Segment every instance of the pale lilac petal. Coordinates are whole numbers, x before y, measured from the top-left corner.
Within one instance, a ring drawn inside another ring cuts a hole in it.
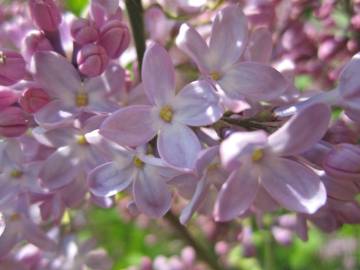
[[[256,147],[260,147],[258,148],[263,148],[267,141],[267,135],[264,131],[258,130],[260,131],[246,132],[238,132],[231,134],[228,138],[224,140],[220,146],[220,154],[221,160],[223,165],[226,169],[231,170],[237,169],[241,162],[239,158],[243,156],[251,155]]]
[[[202,126],[209,125],[215,122],[220,119],[223,113],[223,109],[220,103],[219,96],[214,92],[213,87],[208,81],[203,80],[193,82],[185,86],[176,96],[173,103],[172,103],[175,114],[173,119],[182,123],[186,125],[195,126]]]
[[[244,50],[247,42],[248,31],[246,18],[242,11],[240,6],[236,5],[231,5],[218,12],[213,23],[211,37],[209,45],[210,53],[210,61],[213,63],[214,71],[221,71],[238,61]]]
[[[214,213],[214,217],[216,221],[228,221],[237,217],[242,214],[250,207],[254,200],[256,196],[259,185],[258,176],[254,173],[253,168],[246,164],[244,164],[237,170],[231,173],[229,177],[222,187],[219,193],[215,204]]]
[[[269,63],[271,58],[272,50],[272,36],[268,29],[264,28],[258,28],[252,33],[250,39],[249,44],[247,48],[247,55],[249,59],[247,60],[262,63]]]
[[[191,200],[188,204],[182,211],[179,220],[180,218],[180,223],[185,224],[189,221],[194,213],[201,205],[206,199],[209,192],[210,183],[205,179],[201,179],[197,184],[196,188]]]
[[[214,162],[219,155],[219,147],[220,146],[216,145],[203,150],[198,154],[198,157],[196,163],[196,168],[198,173],[201,174],[208,166]]]
[[[39,125],[51,129],[49,128],[54,128],[58,126],[65,125],[71,122],[76,115],[76,112],[66,109],[64,105],[60,102],[60,101],[56,100],[49,103],[36,112],[34,116],[35,120]]]
[[[331,114],[330,109],[326,104],[318,103],[304,109],[294,116],[278,130],[269,136],[269,144],[272,150],[279,155],[295,155],[304,152],[314,145],[324,136],[329,124]]]
[[[55,152],[47,159],[46,159],[40,172],[39,176],[42,181],[43,185],[47,187],[52,190],[63,187],[73,181],[77,175],[79,169],[77,165],[79,161],[73,158],[72,155],[71,150],[69,146],[65,146],[60,148]]]
[[[165,49],[156,43],[152,43],[147,49],[144,55],[143,63],[142,68],[142,77],[143,81],[144,89],[150,101],[160,106],[162,105],[166,105],[171,98],[175,95],[175,73],[171,59],[169,55]]]
[[[178,35],[176,39],[176,45],[184,52],[195,62],[201,73],[206,74],[212,71],[210,67],[207,62],[207,58],[209,54],[209,49],[207,45],[204,40],[196,30],[187,24],[182,24],[179,31]]]
[[[358,54],[354,55],[347,65],[344,67],[339,77],[339,84],[338,88],[342,96],[349,101],[351,101],[351,99],[357,98],[359,97],[360,77],[359,75],[358,77],[358,73],[360,66],[360,53],[356,53]]]
[[[133,184],[133,191],[135,202],[139,210],[147,215],[151,217],[158,218],[162,216],[170,209],[171,203],[171,195],[165,180],[157,174],[157,168],[153,166],[145,165],[145,169],[137,171],[139,172]]]
[[[88,177],[89,186],[91,190],[91,192],[97,196],[112,196],[125,189],[128,187],[133,179],[133,175],[134,171],[133,167],[129,166],[124,168],[119,168],[115,162],[109,162],[97,167],[91,171]]]
[[[5,228],[0,237],[0,258],[1,258],[8,254],[12,248],[16,245],[19,240],[19,235],[18,228],[20,228],[16,225],[10,223],[7,225],[5,225]]]
[[[114,113],[103,122],[100,129],[100,134],[106,138],[111,140],[121,145],[131,146],[135,146],[143,144],[149,141],[155,136],[157,131],[154,126],[154,122],[152,116],[152,107],[144,105],[133,105],[119,110]]]
[[[164,126],[159,132],[157,141],[158,149],[160,156],[166,161],[172,165],[181,168],[187,168],[192,169],[195,165],[195,161],[197,156],[201,149],[201,146],[199,140],[193,131],[189,127],[179,124],[174,123],[174,124]]]
[[[83,201],[87,192],[88,192],[88,185],[86,181],[86,173],[83,171],[79,171],[77,176],[74,181],[73,181],[69,184],[65,186],[59,191],[58,191],[61,195],[62,200],[64,203],[66,207],[72,208],[79,207]]]
[[[272,158],[272,159],[261,164],[261,175],[260,177],[262,184],[267,191],[279,204],[288,209],[294,211],[312,214],[326,203],[326,191],[324,186],[319,177],[310,169],[294,161],[282,158]]]
[[[36,53],[33,58],[32,69],[36,81],[40,84],[42,88],[46,89],[52,97],[56,97],[67,100],[75,94],[81,87],[81,82],[80,77],[77,71],[70,62],[69,62],[62,56],[53,52],[46,52],[42,51]]]
[[[261,185],[259,188],[255,199],[253,205],[257,210],[264,212],[269,212],[277,210],[277,209],[281,207],[279,205],[269,194]]]
[[[231,67],[231,69],[227,70],[218,82],[223,91],[231,98],[236,99],[242,99],[245,97],[253,101],[268,100],[276,98],[280,95],[285,92],[289,85],[285,78],[278,71],[271,67],[263,64],[252,62],[241,62]]]
[[[43,250],[50,251],[55,251],[56,249],[56,243],[51,239],[37,226],[33,223],[28,220],[24,219],[23,222],[23,235],[26,240],[31,243]]]
[[[69,143],[73,142],[74,138],[74,135],[79,132],[78,130],[70,126],[69,126],[65,128],[58,128],[51,130],[47,130],[43,128],[39,127],[32,129],[32,134],[36,140],[42,144],[47,146],[56,148],[68,145]]]

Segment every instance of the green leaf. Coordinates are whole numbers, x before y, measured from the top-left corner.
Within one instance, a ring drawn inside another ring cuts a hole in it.
[[[65,8],[71,12],[78,16],[80,16],[85,9],[89,3],[89,0],[66,0],[65,3]]]

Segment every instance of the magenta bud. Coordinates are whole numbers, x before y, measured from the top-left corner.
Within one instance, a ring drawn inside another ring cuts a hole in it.
[[[50,42],[41,31],[34,31],[27,35],[24,40],[24,55],[30,59],[32,55],[38,51],[48,51],[53,50],[53,47]]]
[[[81,18],[74,21],[71,26],[71,34],[75,42],[81,45],[83,45],[97,41],[99,34],[98,30],[94,22],[90,20]]]
[[[18,94],[16,91],[9,89],[4,88],[0,89],[0,108],[4,108],[12,105],[16,103],[18,99]]]
[[[339,144],[330,151],[325,158],[323,162],[323,167],[327,174],[337,179],[349,179],[360,178],[360,146],[344,143],[343,144]]]
[[[118,58],[124,51],[129,45],[130,41],[130,35],[128,27],[125,24],[118,20],[111,20],[102,26],[100,31],[100,35],[99,44],[104,47],[108,55],[111,59]]]
[[[322,43],[319,47],[318,51],[318,55],[319,59],[323,60],[327,60],[335,55],[338,51],[344,44],[345,40],[337,40],[330,38],[326,40],[322,42]]]
[[[60,25],[62,19],[61,14],[59,9],[53,0],[29,0],[30,13],[32,18],[37,26],[42,30],[51,32],[57,30],[59,25]]]
[[[89,44],[82,47],[77,56],[77,62],[81,73],[87,76],[92,77],[100,75],[105,69],[107,65],[109,60],[105,50],[102,46],[97,45],[93,44]]]
[[[21,135],[26,132],[27,128],[27,122],[28,122],[24,113],[19,107],[15,107],[11,106],[4,109],[0,110],[0,135],[7,137],[16,137]]]
[[[353,16],[351,20],[351,24],[354,29],[358,31],[360,31],[360,14],[356,14],[358,15]]]
[[[50,97],[49,96],[43,89],[39,88],[27,88],[22,94],[19,101],[21,106],[25,112],[31,113],[35,113],[36,112],[44,106],[50,101]]]
[[[14,84],[20,80],[24,77],[26,72],[25,67],[25,62],[23,58],[19,53],[11,51],[0,51],[0,85],[4,85],[6,86]]]

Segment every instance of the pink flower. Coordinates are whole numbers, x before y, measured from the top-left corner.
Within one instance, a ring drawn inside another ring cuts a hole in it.
[[[159,154],[166,161],[173,165],[184,168],[192,168],[197,155],[201,148],[199,140],[195,134],[188,126],[202,126],[211,124],[217,121],[221,116],[223,112],[222,108],[219,104],[218,98],[213,92],[210,84],[205,81],[196,81],[187,85],[177,94],[175,93],[174,70],[170,57],[165,50],[159,45],[154,43],[146,50],[142,69],[143,87],[152,105],[136,105],[123,108],[117,111],[104,121],[100,129],[100,133],[105,137],[116,142],[121,145],[128,146],[135,146],[143,144],[149,141],[156,135]]]
[[[6,86],[14,84],[24,78],[26,71],[25,66],[25,62],[23,58],[19,53],[11,51],[0,51],[0,85],[4,85]]]
[[[266,192],[281,205],[290,210],[312,214],[326,202],[326,191],[318,175],[306,166],[288,158],[304,152],[320,140],[327,130],[330,117],[330,110],[325,104],[315,104],[299,112],[278,130],[269,136],[262,131],[232,133],[220,146],[220,152],[223,165],[232,172],[220,191],[215,207],[214,214],[216,219],[220,221],[230,220],[244,213],[253,203],[259,190],[263,187]],[[309,121],[316,115],[318,121]]]
[[[93,77],[98,76],[103,73],[106,68],[109,61],[108,57],[104,48],[101,46],[93,44],[88,44],[83,46],[78,53],[77,58],[77,62],[79,67],[79,71],[84,75],[89,77]]]
[[[32,18],[36,24],[41,30],[48,31],[56,31],[61,22],[62,19],[60,11],[53,0],[31,0],[29,1],[30,13]]]
[[[99,166],[91,171],[88,178],[91,190],[96,196],[113,196],[120,191],[122,191],[132,185],[132,191],[137,208],[144,213],[151,217],[161,217],[170,209],[171,203],[171,194],[166,182],[176,175],[177,171],[168,167],[164,161],[149,155],[146,155],[140,146],[137,150],[127,149],[114,145],[112,149],[112,161]]]
[[[32,67],[35,79],[39,84],[48,94],[53,100],[34,114],[35,120],[41,125],[48,127],[53,127],[71,121],[82,112],[101,113],[107,112],[113,110],[118,107],[115,103],[109,100],[107,96],[108,87],[102,77],[96,77],[82,81],[78,72],[64,57],[52,52],[37,52],[33,58]]]
[[[250,62],[240,62],[242,56],[246,48],[248,40],[248,32],[246,18],[242,12],[240,7],[236,5],[231,5],[218,12],[213,23],[210,41],[208,45],[197,31],[187,24],[183,24],[180,29],[176,42],[177,46],[189,56],[196,64],[202,75],[206,78],[210,79],[217,87],[217,89],[223,97],[223,100],[228,107],[235,111],[242,110],[232,101],[227,98],[238,100],[248,99],[254,101],[274,99],[284,92],[288,86],[288,84],[281,74],[272,67],[260,63]]]

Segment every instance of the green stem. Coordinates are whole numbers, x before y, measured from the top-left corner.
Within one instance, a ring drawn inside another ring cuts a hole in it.
[[[178,217],[175,215],[170,211],[165,215],[165,217],[171,225],[175,228],[179,235],[181,235],[182,239],[185,241],[194,248],[200,260],[201,260],[207,264],[212,268],[210,269],[219,270],[224,270],[225,268],[220,266],[217,259],[217,255],[215,253],[212,249],[208,249],[206,248],[195,240],[195,239],[186,228],[186,227],[181,224],[178,220]]]
[[[143,16],[143,8],[141,0],[125,0],[126,8],[127,9],[135,44],[136,48],[138,63],[138,68],[139,76],[141,79],[141,70],[142,62],[145,50],[145,36]]]
[[[271,233],[266,232],[265,237],[265,243],[264,264],[264,270],[272,270],[276,268],[274,268],[273,245],[272,237]]]

